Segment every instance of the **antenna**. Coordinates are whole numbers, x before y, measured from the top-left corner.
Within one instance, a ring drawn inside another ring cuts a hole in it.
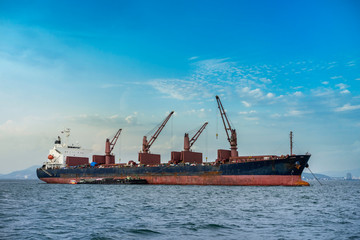
[[[290,131],[290,155],[293,155],[293,133],[294,132]]]

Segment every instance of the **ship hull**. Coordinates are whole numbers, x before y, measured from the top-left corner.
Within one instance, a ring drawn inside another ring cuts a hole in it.
[[[66,184],[79,182],[82,179],[112,178],[117,179],[123,179],[127,177],[139,178],[147,180],[148,184],[188,185],[219,185],[266,186],[272,186],[276,185],[291,186],[306,186],[310,184],[301,180],[301,174],[309,159],[310,155],[297,155],[284,158],[280,158],[271,160],[256,161],[237,163],[214,165],[197,165],[195,166],[165,165],[153,167],[123,167],[101,168],[93,168],[49,169],[37,168],[37,176],[43,181],[49,183],[61,183]]]
[[[155,176],[147,176],[140,178],[147,180],[147,184],[172,185],[214,185],[237,186],[309,186],[309,184],[301,179],[301,176],[285,176],[263,175],[254,175],[238,176],[216,176],[211,178],[200,176]],[[88,179],[86,178],[41,178],[39,179],[47,183],[68,184],[76,183],[83,179]]]

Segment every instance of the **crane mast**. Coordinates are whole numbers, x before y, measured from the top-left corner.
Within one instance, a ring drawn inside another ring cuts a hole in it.
[[[184,140],[184,151],[189,151],[190,149],[197,140],[198,138],[205,128],[207,126],[208,122],[205,122],[200,128],[197,132],[191,139],[190,141],[189,138],[189,134],[187,133],[185,133]]]
[[[171,117],[174,112],[173,110],[165,119],[157,130],[154,134],[149,141],[148,141],[146,136],[143,137],[143,141],[142,150],[143,153],[149,153],[149,151],[151,146],[157,138],[165,126],[168,121]]]
[[[122,130],[123,129],[119,129],[111,141],[107,138],[106,140],[105,147],[105,160],[106,164],[109,164],[111,160],[110,161],[111,152],[112,152],[119,137]]]
[[[216,96],[217,103],[224,126],[226,134],[227,134],[227,138],[230,144],[231,153],[231,157],[236,157],[238,156],[237,147],[237,137],[236,130],[232,128],[228,118],[221,102],[219,96]]]

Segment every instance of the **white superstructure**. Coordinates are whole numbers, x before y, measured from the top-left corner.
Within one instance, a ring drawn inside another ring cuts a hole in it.
[[[56,140],[53,148],[49,150],[48,160],[44,163],[46,169],[59,168],[67,167],[66,166],[66,158],[69,157],[82,157],[89,158],[90,156],[90,150],[81,148],[81,146],[77,144],[77,145],[71,144],[73,145],[68,145],[68,139],[70,135],[70,130],[71,129],[67,128],[65,130],[60,133],[65,134],[66,138],[66,142],[62,142],[62,141],[59,135],[57,140]]]

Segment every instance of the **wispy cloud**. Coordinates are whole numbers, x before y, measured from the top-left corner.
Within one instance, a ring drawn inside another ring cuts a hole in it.
[[[311,113],[311,111],[305,111],[295,110],[291,110],[287,113],[283,115],[287,117],[294,116],[300,116]]]
[[[170,98],[181,100],[198,98],[206,96],[212,96],[224,92],[228,92],[234,89],[241,89],[249,95],[256,98],[262,97],[273,98],[276,94],[264,92],[260,89],[266,88],[273,81],[265,74],[269,66],[262,66],[267,69],[265,71],[258,67],[242,66],[228,58],[223,58],[221,59],[210,59],[198,61],[195,61],[191,64],[194,68],[190,75],[181,79],[155,79],[150,81],[149,84],[161,93]]]
[[[134,113],[127,116],[126,116],[124,120],[129,124],[131,125],[135,125],[137,122],[137,118],[138,114],[139,113],[135,112]]]
[[[244,65],[229,58],[213,59],[209,59],[198,61],[194,58],[191,64],[193,68],[190,74],[182,79],[158,79],[150,81],[150,85],[159,92],[162,96],[183,101],[189,99],[196,99],[200,101],[206,97],[210,99],[215,95],[228,95],[233,97],[246,108],[255,108],[261,105],[272,105],[283,109],[295,107],[300,107],[287,112],[277,111],[282,116],[299,116],[311,113],[317,110],[315,108],[321,107],[322,111],[333,112],[334,107],[338,106],[355,91],[350,91],[350,87],[345,81],[345,77],[341,74],[336,74],[339,67],[344,67],[339,62],[320,63],[315,63],[308,61],[291,62],[281,65]],[[313,76],[320,73],[327,72],[327,77],[333,80],[344,81],[331,84],[333,81],[316,81]],[[315,80],[310,84],[304,84],[303,78]],[[316,105],[305,100],[316,98]],[[278,117],[278,114],[271,117]],[[289,91],[290,88],[295,91]],[[331,70],[327,69],[331,66]],[[305,94],[308,98],[304,98]]]
[[[266,97],[270,99],[275,97],[275,94],[274,94],[270,92],[266,94]]]
[[[194,60],[200,58],[198,56],[195,56],[188,58],[189,61]]]
[[[340,84],[336,84],[335,86],[342,90],[348,88],[349,86],[343,83],[338,83]]]
[[[344,106],[336,108],[335,111],[337,112],[350,111],[360,109],[360,105],[352,105],[348,103],[349,104],[345,104]]]
[[[271,92],[265,93],[259,88],[252,89],[249,87],[243,87],[245,88],[239,89],[237,91],[240,97],[247,99],[247,101],[242,101],[242,103],[247,107],[249,107],[253,104],[250,102],[254,102],[254,103],[262,101],[275,100],[276,98],[275,94]],[[266,102],[269,103],[273,103],[271,102]]]
[[[133,114],[126,116],[113,115],[111,116],[106,116],[95,114],[91,115],[89,114],[85,114],[63,117],[66,119],[64,120],[75,122],[92,126],[107,126],[111,125],[111,126],[132,125],[136,125],[137,123],[137,117],[138,113],[134,112]]]
[[[201,83],[198,83],[190,81],[179,79],[157,79],[150,81],[149,84],[150,85],[161,93],[165,95],[167,97],[179,100],[190,100],[200,95],[198,94],[205,94],[203,93],[207,91],[203,87]]]
[[[292,94],[297,97],[301,97],[305,94],[301,93],[303,92],[297,91]]]
[[[298,86],[294,87],[290,87],[295,90],[296,90],[304,88],[303,86]]]
[[[259,78],[260,81],[264,83],[272,83],[272,81],[270,79],[266,78]]]
[[[192,109],[180,114],[189,115],[194,115],[200,118],[202,118],[206,117],[208,113],[212,112],[212,109],[209,109],[202,108],[198,109]]]
[[[250,89],[249,87],[245,87],[241,89],[241,92],[256,99],[260,99],[264,97],[264,95],[261,89],[258,88],[254,89]]]
[[[281,117],[282,115],[278,113],[275,113],[270,115],[271,118],[275,118],[276,119]]]
[[[331,89],[331,88],[319,87],[321,88],[312,89],[311,91],[313,95],[313,96],[320,97],[326,96],[330,96],[334,94],[334,90]]]
[[[246,107],[251,107],[251,104],[246,101],[242,101],[243,105]]]
[[[255,110],[251,110],[249,111],[243,111],[238,113],[241,115],[245,115],[257,113],[256,112]]]

